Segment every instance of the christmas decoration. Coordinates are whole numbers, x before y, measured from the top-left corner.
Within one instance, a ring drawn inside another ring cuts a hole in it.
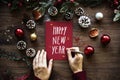
[[[84,13],[84,12],[83,8],[79,7],[78,6],[75,10],[75,14],[78,16],[82,16]]]
[[[74,7],[78,6],[80,4],[78,2],[74,1],[67,1],[63,3],[60,9],[60,13],[65,13],[70,10],[73,11],[74,11]]]
[[[85,55],[90,55],[94,54],[94,47],[93,47],[89,45],[85,47],[84,52]]]
[[[45,12],[48,7],[49,6],[53,4],[51,0],[47,1],[49,2],[39,2],[38,6],[34,8],[33,13],[33,17],[36,19],[34,20],[39,20],[45,13]]]
[[[30,33],[30,37],[32,41],[34,41],[38,38],[37,37],[36,33],[32,33],[31,35]]]
[[[56,7],[52,6],[50,8],[49,6],[48,12],[50,16],[56,16],[58,13],[58,11]]]
[[[41,8],[41,6],[46,8],[47,7],[51,5],[58,6],[60,7],[62,4],[61,10],[64,10],[66,8],[66,9],[72,6],[73,7],[77,6],[79,3],[84,4],[82,5],[93,7],[98,6],[103,3],[103,0],[52,0],[54,1],[48,0],[49,1],[45,0],[1,0],[1,2],[7,4],[8,6],[8,8],[9,6],[11,10],[16,10],[22,8],[20,7],[30,8],[34,8],[38,6],[40,6]],[[119,4],[119,0],[113,0],[113,5],[118,5]],[[112,0],[105,0],[109,2]],[[65,7],[66,5],[67,7]]]
[[[34,57],[36,54],[36,52],[34,48],[28,48],[26,51],[26,55],[29,57]]]
[[[94,38],[98,36],[99,34],[99,30],[96,28],[92,28],[89,33],[89,36],[92,38]]]
[[[34,20],[28,20],[26,24],[26,27],[29,29],[34,29],[36,26],[36,24]]]
[[[103,0],[75,0],[77,1],[73,0],[47,0],[49,1],[41,0],[3,0],[0,2],[7,4],[8,6],[8,8],[9,6],[11,10],[16,10],[21,8],[22,7],[33,9],[33,16],[35,20],[38,20],[45,15],[46,11],[46,9],[53,10],[55,10],[54,14],[52,11],[52,14],[50,10],[49,13],[51,16],[55,16],[57,14],[57,9],[61,9],[60,10],[58,13],[61,12],[59,13],[64,13],[64,14],[68,11],[70,11],[68,10],[74,11],[75,8],[75,14],[79,16],[80,16],[81,13],[81,16],[84,12],[85,11],[81,8],[77,6],[79,6],[79,2],[80,3],[86,6],[93,7],[97,6],[103,3]],[[118,0],[106,0],[106,2],[111,2],[112,6],[116,7],[115,8],[115,9],[120,5],[120,1]],[[115,15],[115,19],[112,21],[118,21],[119,19],[119,14],[114,13],[117,15]],[[50,9],[52,8],[49,6],[54,6],[54,8]],[[100,17],[100,16],[101,15],[97,16]],[[56,7],[58,8],[55,8]]]
[[[83,28],[87,28],[91,25],[91,21],[89,17],[85,16],[81,16],[78,20],[79,25]]]
[[[101,43],[106,46],[107,45],[110,43],[111,39],[109,35],[105,34],[104,33],[101,37]]]
[[[21,40],[22,41],[18,41],[17,45],[17,49],[21,50],[25,50],[27,46],[26,42]]]
[[[35,20],[39,20],[45,13],[45,8],[43,7],[38,8],[40,7],[36,7],[32,12],[33,16]]]
[[[67,11],[64,16],[66,20],[70,20],[73,19],[73,14],[74,16],[73,12]]]
[[[117,8],[119,6],[120,2],[119,0],[111,0],[113,1],[112,4],[114,8]]]
[[[16,53],[17,52],[12,52],[4,50],[5,49],[0,48],[0,58],[5,58],[9,60],[20,61],[24,61],[30,69],[31,67],[32,69],[31,62],[27,59],[28,58],[24,56],[24,55]]]
[[[120,4],[114,11],[115,15],[113,19],[114,23],[116,21],[119,21],[120,19]]]
[[[18,37],[23,37],[24,36],[24,32],[23,29],[19,28],[18,27],[15,31],[15,35]]]
[[[95,17],[98,21],[99,20],[103,19],[103,13],[99,12],[98,11],[95,15]]]
[[[120,20],[120,0],[111,0],[110,3],[111,3],[111,7],[114,9],[114,13],[115,15],[113,19],[114,23],[115,22]]]

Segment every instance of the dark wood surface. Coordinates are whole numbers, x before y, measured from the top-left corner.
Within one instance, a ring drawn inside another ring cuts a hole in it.
[[[92,45],[95,49],[95,54],[88,58],[85,55],[84,58],[84,68],[87,73],[87,79],[90,80],[120,80],[120,23],[113,22],[112,20],[114,15],[113,14],[113,10],[108,7],[110,6],[106,5],[102,5],[100,6],[95,8],[83,7],[86,13],[86,15],[90,17],[92,22],[91,29],[93,27],[97,27],[100,31],[100,32],[99,36],[95,39],[93,39],[89,38],[89,34],[88,33],[90,29],[91,28],[86,29],[81,29],[77,22],[77,18],[76,15],[72,21],[73,21],[73,46],[79,46],[80,50],[83,51],[86,45]],[[35,32],[37,33],[38,37],[37,41],[35,42],[31,42],[29,36],[31,32],[28,30],[21,24],[22,18],[23,13],[27,13],[32,17],[31,11],[27,11],[23,9],[19,11],[11,12],[10,11],[6,6],[1,5],[0,8],[0,30],[6,30],[10,28],[11,29],[11,33],[8,34],[14,37],[10,43],[11,44],[0,44],[0,48],[10,52],[13,51],[19,54],[25,54],[24,52],[22,53],[21,52],[17,50],[16,45],[17,41],[18,41],[14,34],[14,32],[15,28],[20,27],[22,27],[25,31],[25,39],[27,42],[27,47],[32,47],[36,49],[36,50],[40,49],[45,48],[45,25],[43,21],[41,20],[37,22],[36,21],[37,25]],[[12,61],[5,58],[1,58],[0,61],[0,71],[4,71],[8,69],[11,73],[11,75],[15,78],[22,75],[30,72],[30,71],[25,62],[19,61]],[[52,73],[51,80],[72,80],[72,73],[69,67],[68,62],[69,61],[54,61],[54,65]],[[102,46],[100,42],[100,38],[102,34],[109,34],[111,37],[111,41],[109,45],[105,47]],[[97,23],[94,16],[96,12],[100,12],[98,11],[103,12],[104,16],[104,18],[101,22]],[[58,17],[50,18],[54,21],[64,21],[63,16],[61,18],[61,15],[56,16]],[[75,40],[76,38],[80,38],[79,42]],[[0,36],[0,39],[3,39],[4,37],[5,36]],[[15,26],[11,28],[10,26]]]

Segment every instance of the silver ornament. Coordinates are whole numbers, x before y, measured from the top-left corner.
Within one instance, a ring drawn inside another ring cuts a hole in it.
[[[102,20],[103,18],[103,13],[99,12],[98,11],[95,15],[95,18],[98,20]]]

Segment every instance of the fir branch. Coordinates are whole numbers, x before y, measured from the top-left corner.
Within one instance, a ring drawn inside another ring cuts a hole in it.
[[[0,58],[5,58],[9,60],[18,61],[24,61],[30,69],[31,67],[32,69],[32,66],[28,58],[24,56],[14,52],[8,52],[2,49],[0,49]]]

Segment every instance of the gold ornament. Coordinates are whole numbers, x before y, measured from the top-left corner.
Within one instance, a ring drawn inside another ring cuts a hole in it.
[[[37,37],[36,33],[32,33],[30,36],[31,40],[34,41],[38,38]]]

